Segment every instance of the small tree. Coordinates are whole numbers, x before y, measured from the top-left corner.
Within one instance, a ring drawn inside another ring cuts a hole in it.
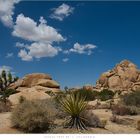
[[[1,97],[0,97],[3,102],[4,100],[5,105],[7,101],[7,98],[12,94],[16,93],[16,90],[12,89],[9,88],[10,84],[16,81],[18,79],[13,78],[11,73],[9,72],[10,73],[6,73],[6,72],[4,69],[0,75],[0,91]]]

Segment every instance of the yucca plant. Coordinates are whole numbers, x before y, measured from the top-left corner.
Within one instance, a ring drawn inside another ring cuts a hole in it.
[[[86,119],[81,116],[81,114],[85,109],[87,105],[87,102],[85,102],[85,98],[82,97],[78,94],[70,94],[70,95],[64,98],[60,101],[60,103],[62,106],[65,112],[69,115],[69,119],[66,122],[66,126],[70,128],[84,129],[86,129],[85,123],[86,121]]]

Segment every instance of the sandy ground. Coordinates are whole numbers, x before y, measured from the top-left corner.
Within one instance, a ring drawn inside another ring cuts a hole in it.
[[[111,118],[112,114],[110,110],[100,109],[96,110],[93,110],[94,113],[98,116],[100,117],[98,118],[102,118],[107,120],[107,124],[104,131],[101,130],[101,134],[102,132],[104,133],[108,133],[123,134],[140,134],[140,130],[139,132],[136,128],[136,121],[140,119],[140,115],[132,116],[127,116],[129,115],[123,116],[119,116],[119,118],[125,120],[124,124],[120,124],[112,123],[110,120],[110,116]],[[100,128],[98,129],[93,128],[92,127],[93,133],[100,133]]]
[[[88,128],[88,131],[79,131],[64,129],[61,128],[61,130],[58,127],[58,131],[55,132],[57,133],[81,133],[98,134],[140,134],[140,130],[139,132],[136,128],[136,121],[140,119],[140,115],[134,116],[119,116],[120,119],[126,120],[124,124],[119,124],[113,123],[109,120],[112,115],[111,111],[109,109],[108,111],[104,109],[99,109],[97,110],[93,110],[94,113],[102,119],[106,119],[107,120],[107,124],[105,128],[106,129],[98,128]],[[15,134],[23,133],[16,129],[12,128],[11,121],[10,123],[10,118],[11,112],[6,112],[8,113],[0,113],[0,133],[3,134]],[[62,130],[62,132],[60,131]]]
[[[9,133],[11,134],[12,132],[12,134],[17,133],[15,134],[20,133],[19,131],[13,128],[12,127],[10,122],[10,118],[11,112],[8,112],[4,113],[0,113],[0,133],[6,134]]]

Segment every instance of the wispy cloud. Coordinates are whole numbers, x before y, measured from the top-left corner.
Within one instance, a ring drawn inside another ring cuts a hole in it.
[[[10,58],[14,56],[14,54],[12,53],[7,53],[6,56],[6,58]]]
[[[12,17],[14,14],[14,10],[15,6],[13,6],[21,0],[0,0],[0,19],[3,24],[8,27],[12,27],[13,25],[13,17]]]
[[[63,58],[62,61],[65,62],[69,61],[69,58]]]
[[[19,42],[16,42],[15,46],[18,48],[26,48],[27,45],[23,43]]]
[[[94,49],[98,47],[97,46],[92,44],[86,44],[82,45],[84,44],[75,43],[73,47],[74,48],[72,48],[68,50],[64,50],[63,53],[66,54],[73,53],[84,54],[91,55],[92,54]]]
[[[63,4],[56,8],[53,8],[52,10],[53,12],[50,16],[50,18],[55,19],[61,21],[63,21],[64,18],[69,16],[69,15],[73,13],[74,9],[74,8],[64,3]]]

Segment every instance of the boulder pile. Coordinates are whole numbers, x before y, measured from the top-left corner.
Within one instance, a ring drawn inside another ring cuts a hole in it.
[[[47,74],[41,73],[32,73],[34,74],[29,74],[24,77],[21,79],[20,79],[14,83],[13,82],[10,86],[10,88],[17,89],[18,92],[19,90],[19,92],[10,96],[9,99],[13,104],[18,104],[19,100],[20,97],[22,96],[29,100],[38,99],[43,99],[50,98],[50,96],[45,92],[49,92],[51,91],[55,93],[60,92],[60,87],[59,83],[55,82],[57,81],[52,80],[51,76]]]
[[[131,62],[127,60],[125,60],[116,65],[113,69],[106,72],[102,74],[101,75],[99,79],[100,80],[97,80],[95,88],[96,90],[109,89],[115,92],[119,92],[123,94],[138,90],[140,89],[140,70],[138,70],[136,65]]]

